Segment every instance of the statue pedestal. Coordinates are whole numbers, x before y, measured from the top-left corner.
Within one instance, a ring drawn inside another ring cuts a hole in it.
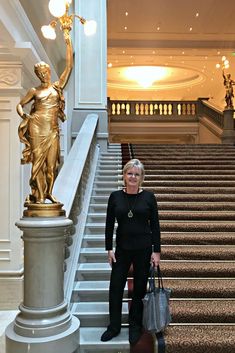
[[[235,131],[234,127],[235,125],[235,121],[233,117],[234,113],[234,109],[225,109],[223,113],[224,117],[224,121],[223,132],[221,138],[221,142],[222,144],[231,143],[235,144]]]
[[[24,242],[24,295],[23,302],[19,307],[20,312],[12,323],[6,328],[6,353],[71,353],[76,352],[79,344],[79,331],[80,323],[78,319],[72,316],[64,299],[63,280],[64,282],[64,259],[65,235],[72,223],[72,221],[63,216],[61,217],[25,217],[15,224],[24,232],[22,238]]]

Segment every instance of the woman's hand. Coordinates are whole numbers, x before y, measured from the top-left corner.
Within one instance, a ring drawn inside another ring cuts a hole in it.
[[[159,265],[160,265],[160,253],[158,252],[152,252],[151,257],[151,264],[155,265],[153,266],[156,267]]]
[[[109,250],[108,253],[108,261],[111,267],[112,265],[113,261],[115,264],[116,260],[115,255],[113,250]]]

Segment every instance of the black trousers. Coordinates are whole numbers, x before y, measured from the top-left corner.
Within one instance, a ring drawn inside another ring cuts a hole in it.
[[[132,300],[129,312],[129,326],[135,328],[142,328],[143,305],[142,300],[146,292],[146,289],[149,272],[152,249],[150,248],[134,250],[125,250],[118,247],[115,252],[116,259],[116,263],[113,263],[110,281],[109,294],[109,307],[110,321],[109,328],[116,332],[120,331],[121,325],[122,305],[123,293],[126,282],[129,269],[131,264],[133,265],[133,289]]]

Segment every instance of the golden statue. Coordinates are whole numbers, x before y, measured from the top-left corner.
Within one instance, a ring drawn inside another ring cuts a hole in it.
[[[224,70],[224,68],[222,72],[224,80],[224,84],[226,91],[225,97],[226,105],[225,109],[233,109],[233,99],[234,95],[233,90],[233,85],[235,85],[235,81],[231,79],[231,74],[225,74]]]
[[[17,111],[23,120],[20,125],[18,130],[20,141],[25,144],[21,161],[22,164],[28,163],[32,163],[31,176],[29,183],[31,188],[31,193],[26,200],[26,204],[45,204],[46,198],[53,203],[58,203],[52,193],[54,182],[57,174],[57,170],[60,160],[60,147],[59,124],[59,118],[63,123],[66,118],[64,112],[65,103],[62,91],[67,83],[73,66],[73,50],[69,32],[72,28],[62,28],[66,47],[66,66],[58,81],[51,83],[51,73],[49,65],[43,62],[35,64],[34,69],[35,73],[41,82],[39,86],[30,89],[26,95],[21,100],[17,106]],[[31,109],[30,114],[26,114],[23,109],[29,102],[33,102]]]

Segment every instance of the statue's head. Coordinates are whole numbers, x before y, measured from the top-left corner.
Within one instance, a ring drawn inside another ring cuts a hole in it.
[[[51,77],[51,73],[50,66],[46,63],[42,61],[34,65],[34,71],[37,76],[40,80],[42,82],[50,82]]]

